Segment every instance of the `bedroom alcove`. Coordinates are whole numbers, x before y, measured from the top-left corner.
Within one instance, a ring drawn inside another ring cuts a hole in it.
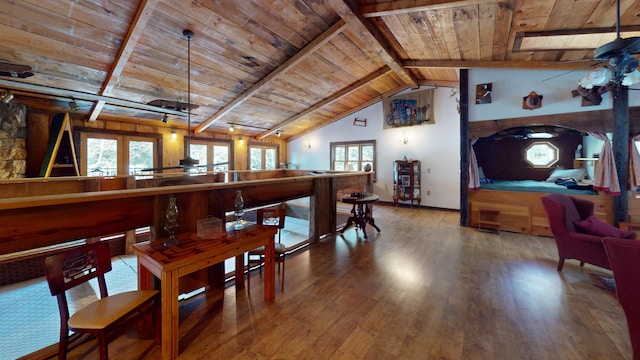
[[[479,209],[485,209],[501,211],[501,230],[547,236],[551,236],[547,219],[539,197],[551,192],[559,192],[568,193],[574,196],[587,198],[595,203],[597,216],[608,222],[612,221],[611,197],[600,192],[592,191],[592,181],[596,160],[590,160],[602,150],[602,141],[597,140],[585,132],[567,127],[551,125],[523,125],[500,129],[487,136],[479,137],[473,146],[481,177],[481,189],[469,192],[470,225],[475,227],[479,219]],[[549,160],[538,163],[534,160],[538,153],[527,151],[534,145],[539,146],[543,143],[553,150],[553,157]],[[558,177],[569,180],[567,184],[555,184]]]
[[[574,159],[591,157],[595,153],[599,153],[601,145],[593,146],[591,141],[586,140],[589,136],[585,133],[572,129],[558,126],[540,125],[538,126],[523,126],[504,129],[488,137],[480,138],[473,146],[478,164],[487,179],[508,180],[525,180],[544,181],[549,178],[554,169],[574,169]],[[536,143],[548,143],[557,148],[557,160],[548,166],[534,166],[526,160],[527,148]],[[590,169],[591,177],[594,172]],[[580,152],[578,157],[576,151]]]

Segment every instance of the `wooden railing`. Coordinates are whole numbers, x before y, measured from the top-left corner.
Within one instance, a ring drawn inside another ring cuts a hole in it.
[[[236,190],[242,190],[246,208],[261,206],[297,198],[310,197],[310,239],[315,242],[322,236],[335,231],[336,199],[337,190],[349,188],[370,188],[373,174],[362,172],[313,172],[297,170],[277,170],[266,172],[238,172],[229,174],[228,179],[240,179],[234,182],[220,182],[224,177],[218,174],[187,176],[170,175],[136,178],[128,176],[104,178],[86,177],[10,180],[0,181],[0,255],[63,243],[69,241],[128,231],[145,226],[151,226],[151,239],[159,238],[164,224],[164,214],[170,194],[175,194],[180,211],[178,232],[196,231],[196,221],[210,215],[223,218],[225,213],[232,210]]]

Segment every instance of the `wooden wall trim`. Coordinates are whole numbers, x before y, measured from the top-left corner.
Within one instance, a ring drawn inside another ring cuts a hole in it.
[[[468,135],[470,139],[477,138],[487,137],[505,129],[522,126],[539,125],[552,125],[565,127],[584,132],[613,132],[614,128],[614,113],[612,109],[600,110],[536,116],[532,116],[517,118],[507,118],[501,119],[469,122],[469,131]],[[632,135],[640,133],[640,107],[629,107],[629,131]]]

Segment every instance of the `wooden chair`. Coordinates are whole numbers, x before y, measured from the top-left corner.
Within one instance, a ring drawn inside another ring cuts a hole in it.
[[[108,296],[104,274],[112,269],[108,242],[97,242],[76,247],[66,251],[49,256],[43,260],[45,275],[52,295],[57,297],[61,321],[60,337],[58,353],[58,359],[65,359],[70,345],[87,334],[97,336],[100,355],[100,359],[108,359],[108,343],[126,330],[127,326],[135,325],[141,316],[153,313],[156,325],[155,338],[155,344],[160,345],[160,328],[159,324],[160,314],[160,299],[158,290],[147,290],[131,291]],[[93,278],[97,278],[100,291],[100,299],[75,312],[70,317],[66,292],[71,289],[88,281]],[[69,336],[69,330],[74,331],[73,335]]]
[[[285,258],[286,252],[286,246],[281,243],[281,232],[285,225],[286,211],[286,205],[282,203],[276,206],[257,209],[257,223],[262,225],[276,227],[278,230],[278,241],[275,245],[275,260],[278,264],[278,268],[281,273],[281,292],[284,288]],[[248,252],[248,278],[247,283],[250,290],[250,272],[252,267],[258,265],[261,273],[262,265],[264,262],[265,248],[262,246]],[[280,271],[280,263],[282,268]]]

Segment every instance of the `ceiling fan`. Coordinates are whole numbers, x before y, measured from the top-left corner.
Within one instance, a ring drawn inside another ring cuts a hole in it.
[[[184,169],[185,171],[196,168],[212,168],[214,167],[229,164],[226,162],[211,164],[199,165],[199,160],[195,159],[190,156],[191,132],[191,109],[198,108],[198,105],[192,104],[191,101],[191,85],[190,81],[191,75],[191,41],[194,35],[193,31],[189,29],[183,29],[183,36],[188,40],[187,83],[187,103],[177,102],[169,105],[178,109],[187,111],[187,142],[185,148],[186,157],[180,160],[177,166],[143,169],[140,171],[152,171],[174,169]],[[156,100],[160,103],[154,105],[162,107],[167,104],[162,103],[162,100]]]
[[[628,86],[640,82],[640,73],[637,69],[639,63],[635,55],[640,53],[640,37],[621,38],[620,33],[620,0],[616,0],[616,39],[610,42],[600,46],[594,50],[594,58],[588,61],[600,61],[596,65],[606,63],[605,66],[590,72],[584,78],[579,81],[580,86],[590,90],[593,86],[604,86],[610,83],[618,85]]]
[[[20,65],[2,62],[0,62],[0,76],[6,76],[16,78],[27,78],[32,76],[35,74],[31,71],[31,67],[27,65]]]

